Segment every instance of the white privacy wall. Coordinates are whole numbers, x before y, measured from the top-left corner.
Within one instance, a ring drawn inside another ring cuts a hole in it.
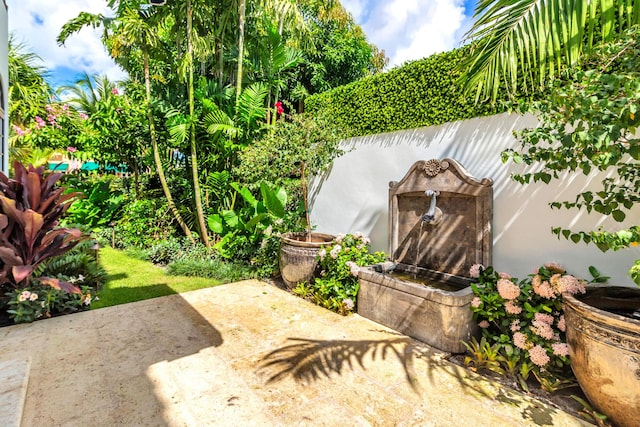
[[[477,179],[490,178],[494,180],[493,266],[522,279],[539,265],[552,261],[562,264],[572,273],[589,279],[588,266],[594,265],[605,275],[611,276],[610,284],[636,286],[626,274],[636,258],[640,258],[640,247],[614,252],[603,253],[593,245],[577,244],[558,238],[550,232],[555,226],[570,227],[576,230],[592,230],[601,226],[608,231],[617,230],[621,225],[598,214],[589,214],[585,212],[551,209],[549,203],[555,201],[574,200],[577,193],[590,186],[597,186],[602,178],[594,174],[588,177],[577,174],[553,181],[548,185],[541,183],[521,185],[510,179],[511,172],[524,172],[524,165],[502,164],[500,153],[505,149],[520,146],[512,131],[535,126],[536,120],[531,116],[504,114],[429,127],[355,138],[344,141],[343,146],[348,152],[336,160],[330,170],[311,185],[311,220],[317,231],[334,234],[361,231],[372,239],[372,249],[388,252],[388,185],[390,181],[400,181],[416,161],[422,160],[452,158],[458,161]],[[637,206],[628,217],[629,225],[640,223],[640,210]]]

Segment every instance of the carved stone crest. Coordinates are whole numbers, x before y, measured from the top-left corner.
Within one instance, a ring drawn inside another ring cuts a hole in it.
[[[441,172],[442,168],[440,161],[439,161],[435,159],[432,159],[425,162],[422,168],[424,172],[427,176],[433,177],[437,175]]]

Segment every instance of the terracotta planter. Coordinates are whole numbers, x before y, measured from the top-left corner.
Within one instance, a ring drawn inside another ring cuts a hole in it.
[[[298,283],[309,281],[315,277],[317,267],[317,263],[316,259],[320,250],[323,246],[327,246],[334,240],[335,236],[321,233],[311,233],[311,241],[307,241],[307,233],[301,232],[299,233],[289,233],[281,237],[281,243],[279,264],[282,277],[285,284],[289,289],[293,289]]]
[[[628,309],[634,306],[640,309],[640,289],[619,287],[603,287],[588,290],[586,295],[575,297],[567,294],[563,295],[567,340],[569,344],[572,369],[582,389],[595,409],[606,415],[619,427],[637,427],[640,419],[640,321],[604,310],[620,309],[623,304]]]

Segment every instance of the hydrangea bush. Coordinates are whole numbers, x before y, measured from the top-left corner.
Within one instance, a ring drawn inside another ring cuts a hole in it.
[[[352,234],[338,235],[331,245],[322,248],[319,253],[318,260],[321,272],[319,277],[312,283],[301,283],[295,288],[294,292],[299,295],[310,299],[317,304],[344,315],[355,312],[359,287],[358,278],[359,267],[375,264],[385,261],[386,255],[381,252],[369,253],[370,240],[358,231]]]
[[[475,340],[466,345],[474,357],[467,357],[465,363],[480,368],[488,367],[497,372],[514,376],[523,388],[527,388],[526,382],[532,375],[546,391],[552,391],[574,382],[570,368],[569,349],[565,337],[565,323],[562,306],[562,293],[576,294],[585,292],[586,281],[566,273],[564,267],[550,262],[539,268],[532,274],[520,281],[505,273],[497,272],[493,268],[474,265],[469,273],[476,281],[471,286],[475,295],[471,303],[471,309],[482,330],[484,351]],[[487,359],[487,352],[493,355],[492,364],[484,363]],[[592,267],[594,277],[598,282],[599,273]]]

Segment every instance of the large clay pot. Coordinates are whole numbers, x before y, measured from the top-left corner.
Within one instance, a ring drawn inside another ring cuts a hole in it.
[[[572,369],[582,389],[595,409],[606,415],[619,427],[637,427],[640,422],[640,321],[604,310],[626,309],[633,312],[633,306],[640,310],[640,289],[620,287],[601,287],[589,289],[584,296],[563,295],[567,340],[569,344]]]
[[[316,259],[320,250],[323,246],[327,246],[334,240],[335,236],[321,233],[311,233],[311,238],[308,242],[307,233],[302,232],[298,233],[289,233],[281,237],[281,241],[279,265],[282,277],[285,284],[289,289],[293,289],[298,283],[309,281],[314,277],[318,265]]]

